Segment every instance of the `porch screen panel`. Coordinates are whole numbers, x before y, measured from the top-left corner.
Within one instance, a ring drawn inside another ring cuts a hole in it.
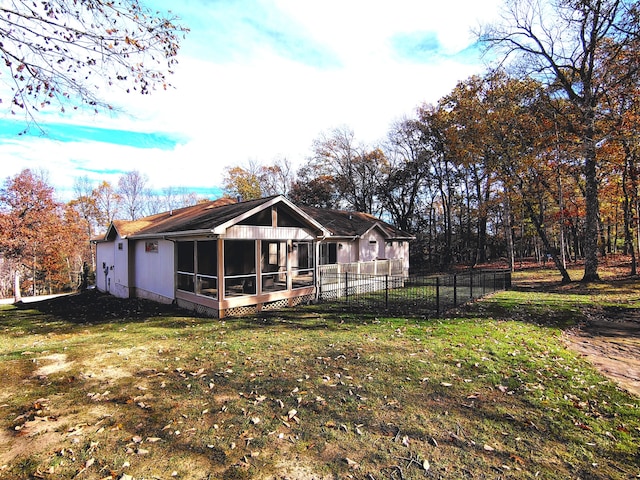
[[[218,279],[217,275],[218,255],[217,240],[211,241],[198,241],[197,246],[197,283],[198,289],[197,293],[215,298],[218,298]]]
[[[293,288],[300,288],[314,285],[315,275],[315,269],[314,246],[312,242],[293,242],[294,260],[294,266],[292,269],[292,284]]]
[[[225,297],[244,295],[252,295],[256,293],[256,242],[252,240],[224,240],[224,285]]]
[[[270,241],[264,240],[261,244],[261,271],[262,291],[266,292],[286,290],[287,286],[287,245],[286,241]]]
[[[191,241],[177,242],[177,289],[190,292],[195,292],[195,269],[194,254],[195,242]]]

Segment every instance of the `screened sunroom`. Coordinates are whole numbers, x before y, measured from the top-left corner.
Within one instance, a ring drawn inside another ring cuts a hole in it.
[[[284,203],[277,203],[250,215],[227,227],[216,238],[175,238],[176,298],[179,304],[199,310],[216,310],[219,316],[247,313],[247,309],[261,310],[292,305],[314,299],[315,294],[316,272],[316,238],[318,227]]]

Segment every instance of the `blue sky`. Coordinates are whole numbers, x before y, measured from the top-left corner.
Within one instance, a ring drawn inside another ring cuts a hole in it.
[[[176,88],[140,97],[113,88],[102,95],[119,107],[118,111],[97,114],[85,112],[62,116],[53,108],[37,118],[44,131],[33,129],[20,136],[26,125],[0,106],[0,180],[15,174],[22,169],[46,170],[61,199],[69,199],[75,177],[87,176],[96,183],[106,180],[115,183],[122,173],[136,169],[147,175],[151,186],[159,190],[171,186],[213,195],[220,190],[224,168],[254,161],[268,163],[283,157],[298,165],[309,156],[312,143],[321,133],[343,125],[353,129],[358,140],[369,145],[383,140],[392,122],[413,113],[422,102],[435,102],[450,91],[458,81],[484,69],[470,29],[494,17],[499,1],[453,0],[446,2],[431,0],[180,0],[146,0],[144,5],[177,14],[191,30],[181,48],[176,73],[169,79]]]

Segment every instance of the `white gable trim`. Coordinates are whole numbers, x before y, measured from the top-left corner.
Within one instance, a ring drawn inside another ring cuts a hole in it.
[[[285,204],[299,215],[306,222],[316,229],[322,232],[323,235],[327,235],[330,233],[323,226],[283,196],[279,195],[266,202],[261,204],[246,212],[218,226],[212,230],[212,233],[219,235],[224,235],[228,229],[258,213],[279,203],[283,203]]]

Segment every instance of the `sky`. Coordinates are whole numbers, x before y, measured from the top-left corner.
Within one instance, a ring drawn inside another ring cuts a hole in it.
[[[144,6],[174,13],[191,30],[182,44],[174,74],[169,79],[174,88],[147,96],[127,94],[119,90],[105,91],[102,97],[119,108],[114,112],[61,114],[54,108],[42,111],[37,119],[41,128],[31,128],[24,134],[23,118],[9,115],[0,102],[0,177],[2,181],[26,168],[46,173],[60,200],[71,200],[75,179],[85,177],[96,184],[105,180],[115,185],[122,174],[135,169],[146,175],[152,189],[181,188],[212,198],[220,196],[225,167],[246,166],[249,161],[267,164],[286,158],[296,167],[310,157],[313,140],[335,128],[347,127],[353,130],[357,141],[372,146],[384,140],[393,121],[412,116],[422,103],[435,103],[463,80],[487,69],[472,32],[482,23],[494,20],[500,0],[248,0],[142,0]]]

